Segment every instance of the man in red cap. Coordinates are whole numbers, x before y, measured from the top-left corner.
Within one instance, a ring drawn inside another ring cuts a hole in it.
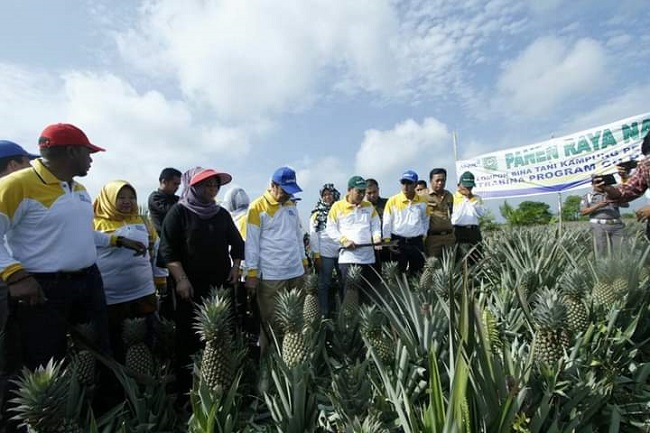
[[[66,352],[66,334],[70,326],[79,323],[93,323],[100,338],[101,349],[107,349],[106,311],[102,279],[95,263],[97,258],[96,246],[112,245],[133,249],[138,254],[146,252],[146,247],[140,243],[94,231],[92,201],[85,188],[73,179],[77,176],[86,176],[92,163],[91,154],[105,150],[90,143],[84,132],[71,124],[53,124],[44,129],[39,140],[41,158],[34,160],[31,168],[18,171],[0,179],[0,238],[5,236],[10,250],[0,244],[0,277],[8,284],[10,297],[9,316],[7,323],[7,357],[8,371],[15,371],[23,365],[31,369],[47,363],[50,358],[62,359]]]

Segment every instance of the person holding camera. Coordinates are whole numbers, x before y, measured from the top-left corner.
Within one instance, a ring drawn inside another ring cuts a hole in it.
[[[580,205],[580,213],[584,216],[589,216],[589,220],[593,236],[596,256],[604,256],[620,249],[623,239],[623,233],[625,225],[622,221],[620,215],[619,207],[628,207],[628,204],[619,204],[610,202],[605,191],[606,185],[611,185],[616,182],[612,175],[592,175],[592,191],[582,197]]]
[[[618,203],[627,203],[641,197],[648,189],[650,185],[650,132],[645,135],[641,145],[641,152],[644,158],[637,163],[634,173],[630,173],[630,177],[616,187],[603,185],[605,191],[609,200]],[[642,222],[646,222],[646,238],[650,239],[650,205],[640,207],[635,213],[638,221]]]

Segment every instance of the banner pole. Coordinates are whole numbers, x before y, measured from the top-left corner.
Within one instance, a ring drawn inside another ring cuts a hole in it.
[[[558,236],[561,236],[562,232],[562,195],[561,191],[558,191]]]

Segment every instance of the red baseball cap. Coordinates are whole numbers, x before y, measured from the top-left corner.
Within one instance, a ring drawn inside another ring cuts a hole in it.
[[[40,135],[39,142],[39,147],[42,149],[60,146],[80,146],[88,148],[93,153],[106,150],[103,148],[93,145],[82,130],[71,124],[58,123],[47,126]]]
[[[226,185],[232,181],[232,177],[229,173],[218,172],[212,169],[204,169],[193,175],[190,181],[190,186],[193,186],[211,177],[218,177],[220,182],[220,186]]]

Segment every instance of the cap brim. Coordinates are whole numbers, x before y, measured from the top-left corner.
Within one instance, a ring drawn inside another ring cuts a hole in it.
[[[30,159],[28,160],[33,160],[41,157],[38,155],[28,153],[28,154],[24,155],[26,156]]]
[[[89,148],[91,152],[92,153],[102,152],[106,150],[105,149],[95,145],[89,143],[83,147],[85,147]]]
[[[461,182],[461,185],[465,187],[473,187],[475,186],[475,182]]]
[[[302,192],[302,189],[295,183],[286,183],[288,184],[280,185],[280,186],[283,191],[290,195],[296,194],[297,193]]]
[[[231,182],[232,181],[232,177],[230,174],[226,173],[218,173],[218,178],[219,176],[221,186],[225,185]]]

